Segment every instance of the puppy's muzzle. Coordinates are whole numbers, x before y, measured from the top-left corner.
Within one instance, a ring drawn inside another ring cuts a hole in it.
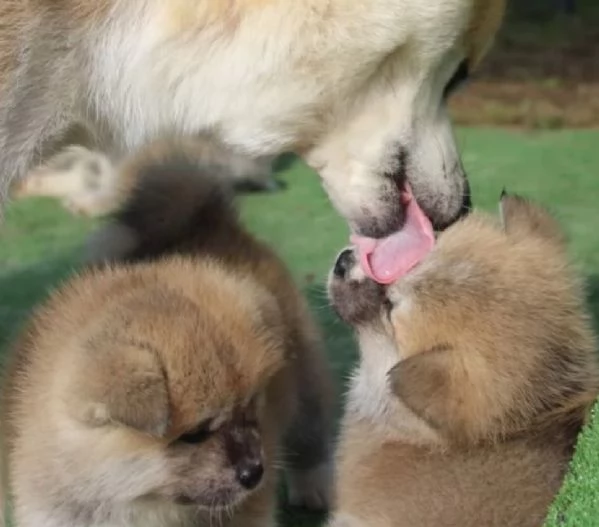
[[[352,325],[359,325],[368,323],[379,316],[381,307],[385,300],[385,292],[384,287],[370,279],[365,275],[361,268],[354,250],[345,248],[337,257],[332,270],[329,275],[328,292],[332,307],[342,320]]]

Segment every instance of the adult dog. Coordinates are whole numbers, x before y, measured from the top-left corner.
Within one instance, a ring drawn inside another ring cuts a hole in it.
[[[400,194],[406,180],[436,227],[444,227],[457,218],[468,200],[468,187],[445,108],[446,96],[478,63],[499,28],[506,0],[1,0],[0,11],[0,175],[4,197],[12,179],[23,176],[76,125],[83,124],[93,132],[100,147],[116,156],[159,135],[207,132],[225,144],[256,157],[291,150],[302,156],[320,175],[334,205],[356,233],[378,239],[400,230],[403,218]]]

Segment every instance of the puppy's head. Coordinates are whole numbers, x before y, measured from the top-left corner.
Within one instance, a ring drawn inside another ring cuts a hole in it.
[[[273,380],[284,364],[281,323],[275,302],[267,293],[240,279],[229,276],[210,266],[190,281],[185,275],[194,271],[185,266],[165,269],[163,276],[132,277],[141,283],[106,307],[104,315],[82,329],[82,335],[72,344],[77,348],[73,362],[65,367],[63,399],[69,418],[67,429],[72,431],[64,443],[72,458],[82,459],[82,466],[92,466],[82,477],[101,497],[105,491],[123,501],[154,500],[191,505],[211,510],[234,506],[256,489],[271,472],[273,450],[278,432],[273,424],[271,390]]]
[[[375,332],[392,343],[397,351],[398,364],[389,372],[390,388],[410,409],[451,441],[469,444],[484,441],[493,441],[557,423],[579,425],[597,393],[597,368],[594,355],[595,342],[582,299],[582,292],[568,264],[563,237],[553,218],[541,208],[518,197],[503,196],[501,202],[502,224],[475,212],[440,235],[436,246],[425,260],[409,274],[394,284],[384,287],[365,279],[351,250],[342,252],[330,277],[329,293],[336,311],[361,334]],[[362,353],[371,353],[370,360],[376,360],[377,349],[363,349]]]

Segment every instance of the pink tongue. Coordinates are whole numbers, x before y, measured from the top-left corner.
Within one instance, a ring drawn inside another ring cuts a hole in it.
[[[406,205],[406,220],[403,229],[381,240],[353,235],[350,241],[356,245],[360,258],[360,262],[364,271],[370,278],[379,283],[386,284],[392,283],[406,274],[424,258],[433,248],[435,240],[432,226],[430,221],[419,206],[408,185],[402,195],[402,200]]]

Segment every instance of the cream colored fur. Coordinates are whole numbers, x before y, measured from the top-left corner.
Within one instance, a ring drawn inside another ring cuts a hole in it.
[[[0,120],[0,170],[5,191],[11,178],[23,177],[58,136],[79,121],[90,127],[102,148],[116,156],[165,133],[186,134],[207,133],[240,152],[254,156],[275,155],[286,150],[299,153],[321,176],[333,203],[354,229],[369,235],[385,235],[399,228],[399,187],[407,177],[424,209],[439,225],[450,223],[459,212],[468,189],[446,111],[443,91],[462,60],[474,68],[491,41],[501,20],[505,0],[228,0],[138,0],[132,1],[104,0],[93,5],[67,1],[50,11],[45,0],[32,0],[26,3],[9,2],[0,7]]]

